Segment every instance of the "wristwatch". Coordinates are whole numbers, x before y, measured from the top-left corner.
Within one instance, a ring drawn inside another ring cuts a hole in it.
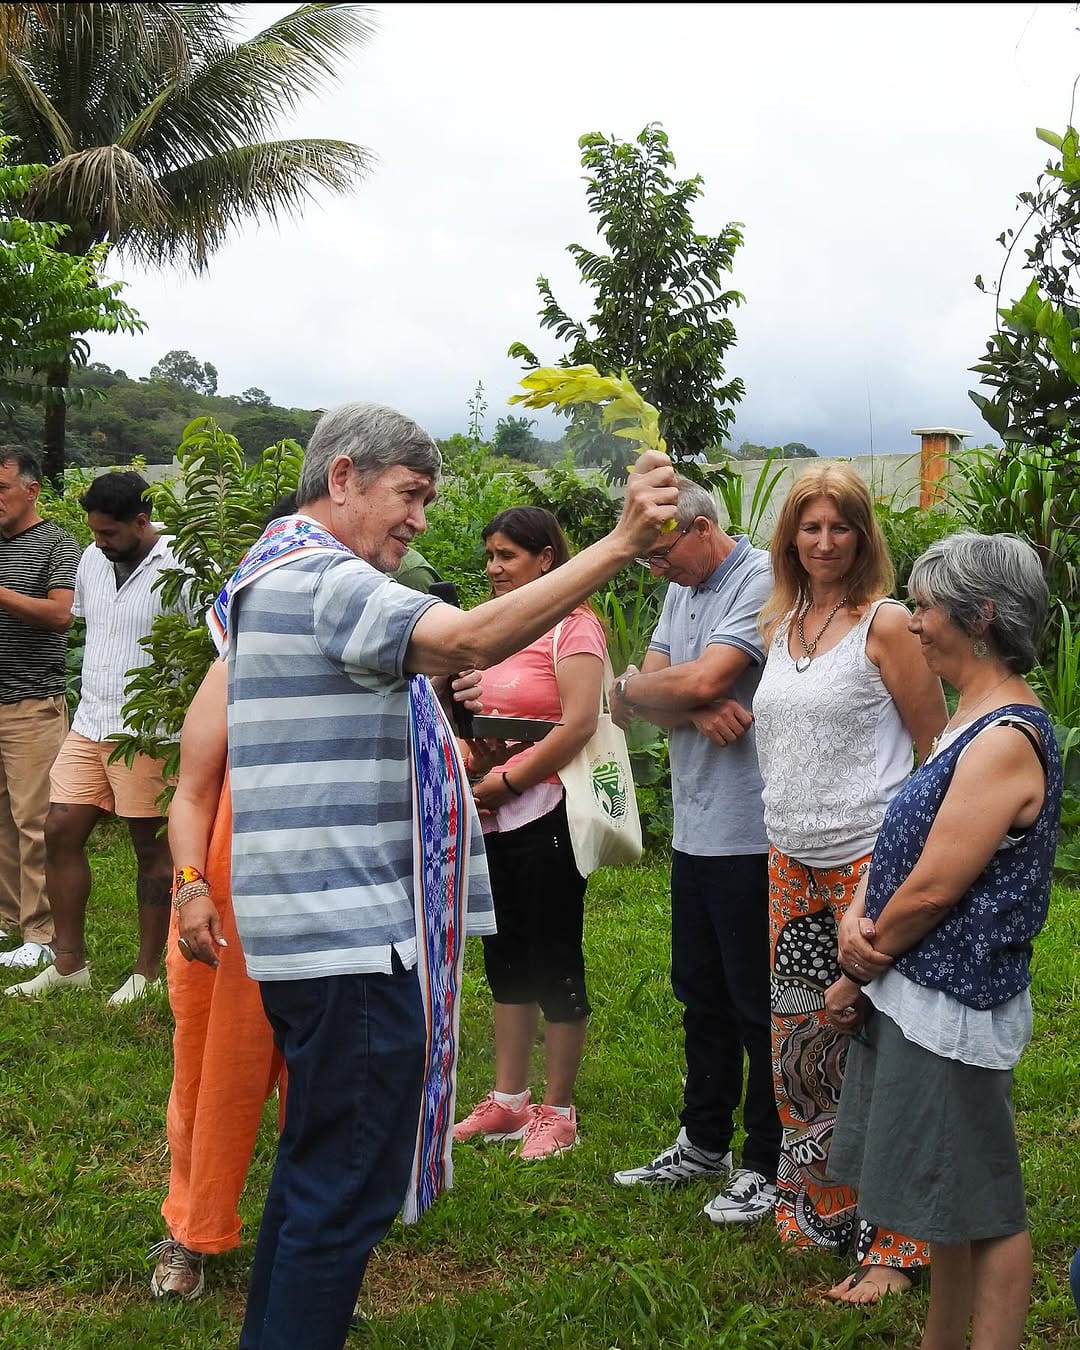
[[[627,700],[626,689],[629,681],[633,675],[624,673],[615,680],[612,687],[616,697],[623,700]]]

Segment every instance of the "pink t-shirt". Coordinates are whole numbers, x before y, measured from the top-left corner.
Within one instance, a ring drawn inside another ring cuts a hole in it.
[[[557,721],[561,720],[562,708],[553,658],[553,629],[504,661],[483,672],[481,699],[485,713]],[[518,828],[554,808],[562,794],[557,774],[544,782],[526,790],[521,797],[494,813],[495,820],[486,814],[483,818],[485,831],[496,827],[503,830]],[[562,622],[558,638],[558,659],[581,654],[594,655],[603,660],[606,654],[606,642],[602,626],[591,610],[580,608]],[[530,754],[531,746],[509,758],[501,768],[508,771]],[[553,794],[550,785],[558,790]]]

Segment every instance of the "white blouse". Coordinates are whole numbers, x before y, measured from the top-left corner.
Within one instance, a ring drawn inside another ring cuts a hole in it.
[[[813,867],[830,868],[853,861],[871,852],[888,804],[910,774],[913,766],[912,739],[876,666],[866,654],[866,643],[873,617],[885,600],[876,601],[836,646],[813,659],[806,671],[799,672],[787,646],[791,615],[774,634],[753,706],[758,755],[764,784],[765,827],[770,842],[783,853]]]

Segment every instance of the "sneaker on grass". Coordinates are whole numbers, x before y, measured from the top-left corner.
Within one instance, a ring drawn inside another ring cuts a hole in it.
[[[684,1127],[674,1144],[645,1165],[616,1172],[613,1177],[615,1183],[625,1186],[642,1185],[673,1188],[701,1178],[713,1179],[726,1177],[732,1168],[733,1158],[731,1152],[721,1154],[704,1151],[691,1144]]]
[[[489,1093],[473,1110],[468,1116],[454,1126],[453,1135],[454,1142],[464,1142],[482,1134],[485,1142],[498,1142],[523,1138],[530,1121],[531,1111],[528,1094],[522,1107],[518,1111],[506,1104],[496,1101],[493,1093]]]
[[[19,946],[7,952],[0,954],[0,967],[31,969],[39,965],[43,962],[52,960],[52,951],[48,946],[34,942],[25,942]]]
[[[753,1223],[774,1213],[777,1197],[776,1186],[763,1175],[750,1169],[737,1169],[732,1172],[725,1187],[704,1207],[703,1214],[716,1224]]]
[[[539,1104],[531,1108],[531,1118],[524,1134],[522,1146],[517,1155],[521,1160],[532,1161],[557,1155],[573,1148],[578,1141],[575,1108],[569,1107],[570,1115],[565,1117],[556,1107]]]
[[[158,1258],[151,1279],[151,1292],[155,1298],[172,1297],[187,1300],[198,1298],[204,1291],[205,1283],[203,1265],[205,1256],[188,1248],[172,1238],[167,1238],[154,1246],[148,1254],[151,1259]]]

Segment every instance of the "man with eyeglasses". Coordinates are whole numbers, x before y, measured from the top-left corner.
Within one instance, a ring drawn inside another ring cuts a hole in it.
[[[675,532],[637,561],[670,581],[663,608],[640,672],[632,666],[612,685],[610,700],[613,717],[624,729],[635,715],[669,729],[674,817],[672,861],[672,988],[683,1009],[686,1072],[680,1134],[675,1143],[645,1165],[614,1173],[618,1185],[672,1187],[702,1178],[724,1183],[702,1212],[715,1223],[748,1223],[772,1213],[782,1131],[774,1099],[771,1057],[767,859],[762,794],[750,708],[765,656],[756,620],[772,585],[769,555],[720,528],[715,500],[707,490],[680,478]],[[743,1119],[746,1137],[739,1169],[733,1159],[734,1114],[743,1098],[743,1052],[748,1060]]]

